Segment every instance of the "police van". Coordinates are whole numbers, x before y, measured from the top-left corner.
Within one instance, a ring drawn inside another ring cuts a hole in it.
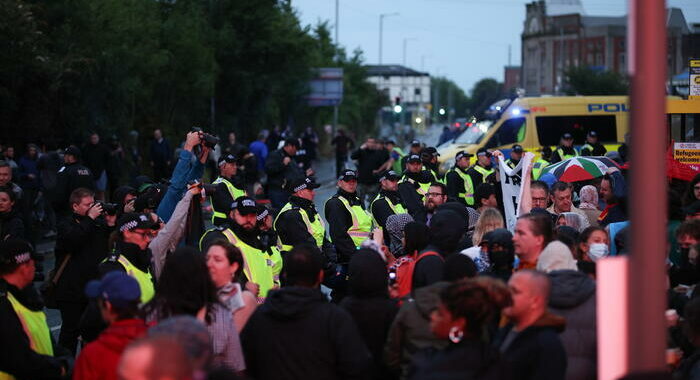
[[[439,146],[440,171],[445,172],[453,166],[456,153],[463,150],[473,154],[481,147],[501,150],[508,158],[512,145],[521,144],[525,150],[532,152],[539,156],[539,151],[544,145],[554,148],[559,144],[561,136],[565,133],[571,133],[574,139],[574,145],[578,151],[585,144],[586,136],[589,131],[595,131],[598,136],[598,141],[604,145],[608,151],[616,151],[625,138],[628,131],[629,101],[628,96],[577,96],[573,97],[527,97],[501,100],[490,106],[482,119],[475,122],[451,142]]]

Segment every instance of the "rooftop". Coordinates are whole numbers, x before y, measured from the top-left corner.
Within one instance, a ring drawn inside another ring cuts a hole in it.
[[[425,72],[420,72],[404,66],[400,65],[365,65],[364,67],[369,77],[378,76],[430,76],[430,74]]]

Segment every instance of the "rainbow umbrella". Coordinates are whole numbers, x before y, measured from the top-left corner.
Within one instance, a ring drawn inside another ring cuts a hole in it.
[[[543,169],[542,174],[551,173],[560,181],[565,182],[573,182],[589,180],[595,178],[605,175],[608,168],[614,167],[620,169],[620,167],[616,162],[609,158],[601,156],[578,156],[548,166]]]

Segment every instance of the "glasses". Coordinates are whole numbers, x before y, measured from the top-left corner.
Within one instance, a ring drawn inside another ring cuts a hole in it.
[[[438,197],[446,195],[442,193],[428,192],[426,195],[429,197]]]

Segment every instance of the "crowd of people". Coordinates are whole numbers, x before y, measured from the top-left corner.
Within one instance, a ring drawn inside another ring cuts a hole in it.
[[[235,132],[220,142],[200,130],[187,133],[183,144],[174,151],[160,130],[154,132],[147,161],[153,176],[134,173],[125,186],[114,164],[114,149],[100,143],[99,135],[91,134],[85,146],[44,153],[31,144],[18,162],[9,146],[4,148],[0,174],[0,378],[39,379],[591,379],[597,378],[597,343],[596,310],[596,263],[604,257],[627,254],[627,189],[624,169],[612,165],[602,178],[572,183],[558,181],[551,173],[542,175],[543,165],[581,155],[605,155],[592,130],[583,149],[574,149],[570,135],[562,135],[562,144],[524,167],[524,148],[515,144],[506,157],[499,151],[458,152],[448,173],[439,173],[437,149],[413,140],[405,152],[393,141],[370,138],[358,146],[341,130],[331,141],[336,153],[337,191],[317,208],[314,162],[318,157],[319,137],[309,128],[296,137],[291,130],[264,132],[247,146],[237,142]],[[669,369],[678,379],[695,379],[700,370],[700,300],[694,291],[700,279],[700,173],[691,183],[669,183],[668,313]],[[508,231],[499,173],[500,162],[517,171],[523,189],[514,226]],[[36,244],[55,238],[55,265],[45,269]],[[61,324],[50,330],[44,308],[58,309]],[[49,213],[56,215],[54,225],[36,223]]]

